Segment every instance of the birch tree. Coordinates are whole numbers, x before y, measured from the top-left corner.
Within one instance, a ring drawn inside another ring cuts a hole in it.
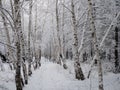
[[[14,0],[14,6],[15,14],[15,18],[14,22],[15,20],[14,26],[15,24],[16,36],[16,46],[17,50],[16,51],[17,57],[16,70],[15,80],[16,82],[16,90],[22,90],[22,86],[21,75],[21,53],[20,42],[20,38],[21,24],[21,19],[20,10],[21,12],[20,5],[20,0]]]
[[[35,21],[34,32],[33,45],[34,54],[35,60],[35,68],[39,67],[38,66],[38,59],[40,58],[37,58],[37,54],[35,45],[36,43],[36,37],[37,25],[37,0],[36,1],[36,2],[35,6],[36,4],[35,9],[35,13],[36,11],[35,16]]]
[[[65,9],[63,5],[62,7],[62,21],[61,19],[62,23],[62,27],[61,25],[62,34],[61,45],[60,49],[61,47],[61,57],[63,64],[64,69],[67,69],[68,68],[66,64],[65,51],[65,37],[64,26],[65,20],[64,22],[65,16]],[[62,3],[65,3],[65,0],[63,0]]]
[[[79,60],[78,46],[78,41],[77,32],[76,19],[74,8],[74,2],[75,1],[71,0],[71,4],[72,16],[73,30],[74,37],[73,35],[74,39],[73,50],[74,50],[73,55],[74,61],[75,75],[76,79],[81,80],[79,79],[84,80],[85,79],[81,66]]]
[[[21,24],[21,28],[19,32],[20,32],[20,42],[21,54],[22,62],[21,60],[22,64],[21,62],[22,66],[24,79],[24,83],[27,84],[28,84],[28,80],[27,69],[25,62],[27,58],[26,56],[25,47],[25,42],[26,44],[23,31],[22,26],[22,21],[20,22]],[[16,15],[15,17],[14,12],[15,14],[14,10],[13,5],[12,7],[13,3],[12,0],[10,0],[11,7],[13,19],[15,19],[16,19]],[[22,19],[21,14],[22,13],[21,9],[22,11],[21,6],[20,4],[20,11],[21,11],[19,16],[21,20],[21,17]],[[16,24],[15,20],[14,21],[14,25],[16,28]],[[15,32],[14,31],[14,33],[15,33]]]
[[[56,0],[56,21],[57,27],[56,25],[57,32],[57,36],[58,44],[57,42],[58,47],[58,51],[57,60],[58,58],[57,63],[60,64],[61,64],[61,58],[62,60],[64,69],[67,69],[67,66],[65,61],[65,57],[63,53],[62,41],[60,37],[60,19],[59,14],[59,10],[58,6],[59,8],[58,4],[59,6],[58,0]],[[64,26],[61,26],[63,27],[62,30],[63,32]],[[64,15],[64,11],[63,14]],[[64,16],[62,17],[64,18]],[[64,21],[63,22],[64,24]]]
[[[31,38],[32,25],[32,2],[34,1],[30,0],[29,3],[29,20],[28,33],[28,60],[29,64],[28,67],[28,74],[30,77],[32,73],[31,66],[32,59],[31,54],[31,49],[30,45],[31,43],[30,44],[31,40],[30,36]]]
[[[57,42],[58,46],[57,59],[57,63],[60,64],[61,64],[61,61],[59,56],[61,53],[61,45],[60,32],[59,21],[59,17],[58,4],[58,0],[56,0],[56,24],[57,34],[58,44]]]
[[[99,83],[99,90],[104,90],[103,85],[103,80],[102,67],[99,53],[100,53],[98,46],[96,33],[96,29],[94,20],[94,16],[92,4],[91,0],[88,0],[88,2],[89,8],[88,6],[89,10],[90,14],[89,13],[90,18],[90,22],[91,28],[90,28],[92,32],[92,36],[93,40],[94,48],[96,56],[96,58],[98,65],[98,69]]]

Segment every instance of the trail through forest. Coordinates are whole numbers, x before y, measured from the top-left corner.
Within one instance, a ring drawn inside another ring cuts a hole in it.
[[[28,85],[24,85],[26,86],[22,89],[25,90],[98,90],[98,83],[95,83],[99,81],[98,80],[97,68],[95,66],[93,69],[89,79],[87,79],[87,78],[83,81],[75,79],[74,76],[74,70],[73,61],[67,61],[68,69],[65,70],[63,67],[58,64],[51,62],[47,59],[42,57],[41,62],[41,67],[40,67],[34,71],[32,69],[33,73],[32,76],[29,77],[29,81]],[[0,72],[0,80],[1,78],[0,85],[0,90],[16,90],[15,85],[15,81],[14,74],[15,72],[10,70],[8,64],[4,64],[4,68],[5,70],[4,72]],[[106,73],[104,73],[104,86],[105,90],[120,90],[120,74]],[[90,64],[81,64],[84,72],[86,78],[88,71],[89,65]]]
[[[63,67],[62,67],[57,64],[50,62],[45,62],[47,63],[43,63],[41,67],[39,68],[41,69],[36,70],[33,75],[30,79],[30,84],[29,82],[28,86],[25,87],[25,90],[74,90],[72,89],[77,90],[81,88],[79,87],[82,87],[78,82],[77,80],[74,80],[74,76],[72,79],[72,74],[70,75],[68,71],[63,69]],[[68,75],[70,76],[67,76]]]
[[[45,62],[44,63],[45,59],[43,59],[42,64],[42,66],[38,69],[35,71],[34,72],[32,76],[30,77],[30,81],[28,85],[24,87],[24,90],[90,90],[91,87],[91,90],[96,90],[98,89],[97,80],[98,76],[97,78],[97,72],[93,72],[91,78],[92,79],[87,79],[83,81],[81,81],[74,79],[74,71],[71,71],[75,69],[70,68],[72,64],[69,61],[68,65],[69,64],[68,66],[70,66],[67,70],[63,69],[63,67],[55,63],[47,61]],[[105,90],[119,90],[120,87],[118,86],[116,86],[120,83],[120,79],[119,75],[110,74],[106,74],[108,75],[105,75],[104,80]],[[83,65],[83,69],[86,70],[87,70],[87,65]]]

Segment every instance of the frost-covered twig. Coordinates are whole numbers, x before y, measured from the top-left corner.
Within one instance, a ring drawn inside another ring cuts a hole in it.
[[[86,24],[86,20],[83,27],[83,29],[82,34],[80,47],[78,49],[79,56],[82,52],[82,51],[84,43],[83,44],[84,40],[85,29],[86,30],[85,28]],[[86,18],[87,20],[87,16],[86,14]]]

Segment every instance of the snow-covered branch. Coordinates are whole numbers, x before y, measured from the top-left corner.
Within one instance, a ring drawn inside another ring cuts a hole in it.
[[[118,23],[116,21],[119,16],[120,16],[120,11],[115,18],[114,18],[106,32],[100,44],[99,45],[99,49],[101,49],[104,44],[104,42],[109,33],[111,29],[115,24],[116,23]],[[96,54],[93,58],[92,63],[91,61],[90,69],[88,73],[88,77],[87,75],[88,79],[91,72],[93,66],[96,58]]]

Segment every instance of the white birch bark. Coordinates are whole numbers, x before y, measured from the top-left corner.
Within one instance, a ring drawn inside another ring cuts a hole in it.
[[[97,42],[96,29],[95,25],[94,16],[92,4],[91,0],[88,0],[88,2],[90,14],[89,13],[90,18],[90,22],[92,34],[93,41],[95,53],[96,54],[96,58],[98,66],[98,70],[99,84],[99,90],[104,90],[103,85],[103,80],[102,67],[100,58],[99,53],[99,51],[100,53],[99,48],[97,44],[99,44]]]
[[[34,31],[33,44],[33,50],[35,51],[33,51],[35,59],[35,64],[34,68],[37,69],[38,67],[38,60],[41,59],[37,57],[37,53],[39,52],[36,52],[36,47],[35,46],[36,42],[36,38],[37,26],[37,11],[38,13],[37,8],[37,0],[36,1],[36,2],[35,6],[36,4],[35,9],[35,13],[36,11],[35,16],[35,22]]]
[[[21,54],[20,41],[20,36],[21,32],[20,34],[21,28],[21,21],[20,8],[20,1],[18,0],[14,0],[14,4],[15,14],[15,20],[13,21],[15,21],[14,25],[15,27],[16,37],[16,41],[17,55],[17,60],[16,67],[17,65],[16,70],[15,80],[16,82],[16,90],[22,90],[22,83],[21,79],[22,81],[21,76]]]
[[[28,33],[28,64],[29,62],[28,67],[28,74],[30,77],[32,73],[31,66],[32,59],[31,54],[31,50],[30,43],[31,45],[30,41],[31,39],[30,36],[31,38],[32,25],[32,0],[30,0],[29,3],[29,20]]]
[[[81,68],[81,66],[79,60],[78,46],[78,42],[77,31],[76,20],[74,8],[74,4],[73,0],[71,0],[72,16],[73,29],[74,37],[73,35],[74,39],[73,50],[74,50],[73,55],[74,61],[75,75],[76,79],[81,80],[79,79],[84,80],[85,78],[83,72]]]
[[[57,26],[56,24],[57,33],[57,37],[58,41],[57,46],[58,46],[57,59],[57,63],[61,65],[60,55],[61,53],[61,45],[60,32],[59,21],[59,17],[58,4],[58,0],[56,0],[56,22]]]
[[[62,60],[64,69],[67,69],[68,68],[66,64],[65,51],[65,38],[64,29],[64,25],[65,21],[64,23],[65,16],[64,18],[65,14],[63,13],[65,13],[64,6],[62,7],[63,9],[62,22],[62,37],[61,48]],[[63,4],[65,1],[66,0],[63,0]]]

